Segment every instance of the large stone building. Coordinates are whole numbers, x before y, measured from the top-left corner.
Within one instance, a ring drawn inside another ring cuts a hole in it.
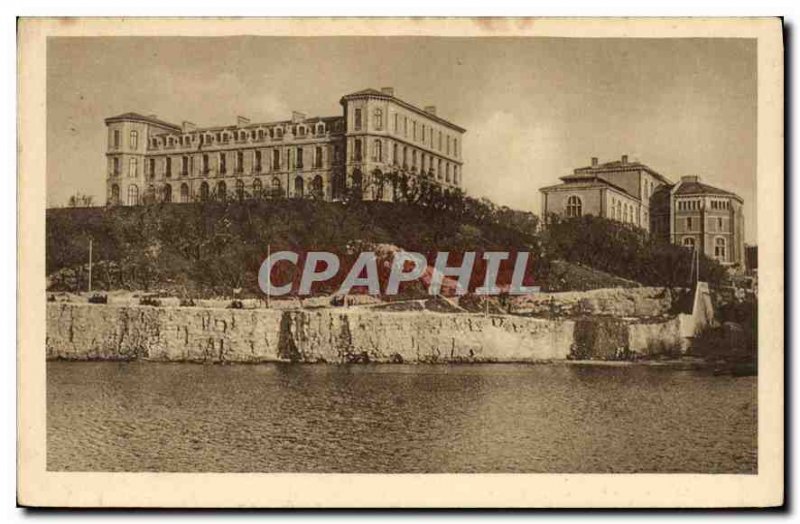
[[[562,183],[540,189],[542,196],[542,213],[544,217],[554,214],[570,217],[593,215],[623,222],[642,229],[667,241],[697,249],[726,266],[738,269],[744,268],[744,220],[742,199],[733,193],[701,183],[697,176],[685,176],[676,184],[643,163],[629,161],[627,156],[622,156],[621,160],[600,164],[594,157],[590,166],[575,169],[573,174],[561,177]]]
[[[307,118],[303,113],[294,112],[291,120],[265,123],[253,123],[239,116],[235,125],[199,129],[189,121],[178,125],[136,113],[128,113],[105,119],[108,130],[107,169],[107,203],[112,204],[136,205],[146,201],[187,202],[218,198],[277,197],[299,198],[312,195],[328,200],[341,199],[349,189],[366,199],[391,200],[394,196],[381,175],[396,173],[425,177],[445,189],[462,187],[462,149],[464,129],[438,116],[434,105],[421,109],[394,96],[392,87],[379,90],[367,89],[341,97],[343,116]]]
[[[586,215],[594,215],[631,224],[646,230],[650,231],[650,198],[659,186],[671,184],[669,180],[645,164],[629,161],[628,156],[624,154],[620,160],[600,164],[595,156],[591,161],[591,165],[575,169],[572,174],[560,178],[563,183],[539,189],[542,194],[542,213],[545,218],[552,213],[570,217]]]

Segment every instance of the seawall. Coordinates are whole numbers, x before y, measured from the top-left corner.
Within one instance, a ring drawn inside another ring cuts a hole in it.
[[[503,315],[456,314],[425,312],[382,312],[359,308],[279,311],[264,309],[246,310],[175,307],[127,306],[69,303],[47,303],[47,358],[128,360],[143,359],[167,361],[236,362],[296,361],[303,362],[526,362],[567,358],[572,348],[575,322],[567,319],[544,319]]]

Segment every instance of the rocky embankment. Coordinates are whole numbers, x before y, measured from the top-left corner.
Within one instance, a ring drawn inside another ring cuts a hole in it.
[[[120,301],[103,305],[72,301],[47,303],[47,358],[142,360],[224,362],[263,362],[278,361],[343,363],[364,362],[528,362],[574,358],[627,359],[656,354],[676,354],[685,348],[680,316],[668,314],[672,301],[668,291],[652,287],[544,295],[513,300],[504,306],[517,314],[491,314],[468,312],[389,311],[366,307],[305,309],[194,307],[171,305],[149,306]]]

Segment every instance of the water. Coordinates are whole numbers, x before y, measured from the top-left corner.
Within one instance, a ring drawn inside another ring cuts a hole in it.
[[[174,363],[54,362],[47,363],[47,458],[49,470],[88,471],[327,472],[741,472],[756,473],[756,378],[715,376],[703,372],[646,366],[508,365],[355,365],[205,365]]]

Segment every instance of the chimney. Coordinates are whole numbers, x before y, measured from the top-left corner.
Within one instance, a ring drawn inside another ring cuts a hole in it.
[[[436,114],[436,106],[431,106],[425,106],[424,110],[425,112],[435,116]]]
[[[591,163],[592,167],[596,167],[598,164],[598,157],[592,157],[591,159]]]
[[[247,118],[243,116],[237,116],[237,127],[242,127],[246,126],[250,124],[250,119]]]
[[[394,96],[394,88],[392,87],[383,87],[380,89],[381,93],[382,93],[389,96]]]
[[[622,155],[621,159],[621,163],[623,164],[627,164],[628,162],[628,155]]]
[[[306,117],[305,113],[300,112],[296,111],[292,111],[292,123],[299,123],[305,120],[307,118]]]
[[[183,121],[182,124],[182,132],[185,133],[190,132],[196,130],[196,126],[193,122],[187,121]]]
[[[698,176],[682,176],[681,178],[681,182],[686,183],[696,183],[700,180]]]

